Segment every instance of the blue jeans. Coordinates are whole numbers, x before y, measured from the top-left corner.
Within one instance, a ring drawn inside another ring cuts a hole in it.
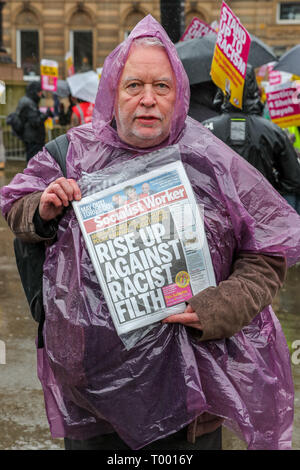
[[[299,215],[300,215],[300,196],[299,196],[296,194],[289,193],[291,194],[287,194],[283,195],[284,199],[294,208]]]

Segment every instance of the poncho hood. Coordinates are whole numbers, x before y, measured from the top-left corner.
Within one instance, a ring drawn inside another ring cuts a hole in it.
[[[175,47],[160,24],[150,15],[141,20],[137,25],[126,40],[119,45],[105,60],[95,104],[92,123],[92,126],[97,139],[104,143],[107,143],[118,148],[131,149],[136,151],[136,149],[121,141],[116,130],[110,125],[114,116],[114,106],[119,80],[130,50],[133,41],[138,38],[147,37],[155,37],[161,40],[164,45],[176,78],[176,99],[170,134],[166,141],[155,147],[145,149],[141,149],[139,153],[143,153],[176,143],[185,125],[185,121],[189,105],[190,91],[188,78],[181,62],[179,58]]]

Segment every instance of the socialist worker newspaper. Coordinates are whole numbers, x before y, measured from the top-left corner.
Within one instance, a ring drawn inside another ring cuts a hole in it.
[[[176,161],[149,172],[85,197],[73,205],[93,265],[116,329],[119,336],[154,323],[172,314],[182,313],[186,307],[185,301],[207,287],[216,285],[209,249],[207,244],[201,212],[198,207],[189,181],[181,161]]]

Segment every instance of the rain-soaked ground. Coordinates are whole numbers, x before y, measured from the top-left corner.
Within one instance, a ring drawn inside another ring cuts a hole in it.
[[[14,258],[12,244],[13,237],[4,220],[0,215],[0,450],[56,450],[63,449],[62,440],[51,438],[45,413],[43,396],[40,384],[36,374],[36,362],[35,347],[36,325],[31,317],[19,279]],[[293,449],[300,450],[300,303],[300,265],[290,269],[284,286],[274,302],[273,306],[280,320],[290,348],[293,375],[295,387],[295,412],[293,442]],[[24,168],[23,162],[7,162],[5,173],[0,171],[0,187],[8,183],[16,173]],[[223,448],[229,450],[236,450],[245,449],[245,445],[234,434],[223,428]]]

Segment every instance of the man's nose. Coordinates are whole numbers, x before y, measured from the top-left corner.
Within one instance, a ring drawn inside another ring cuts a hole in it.
[[[143,92],[140,103],[145,106],[147,107],[151,107],[155,105],[156,103],[156,99],[154,91],[152,87],[152,86],[147,84],[147,85],[144,86]]]

